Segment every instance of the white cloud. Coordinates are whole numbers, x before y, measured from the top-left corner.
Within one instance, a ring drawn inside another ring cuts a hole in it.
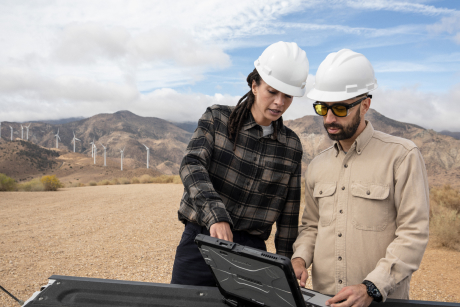
[[[390,61],[386,62],[378,62],[373,65],[375,72],[386,72],[384,73],[393,72],[439,72],[448,71],[449,69],[443,67],[438,65],[432,64],[423,64],[411,62],[397,61]]]
[[[367,0],[346,0],[345,3],[349,6],[356,9],[363,10],[384,10],[400,12],[409,13],[414,13],[426,15],[430,15],[449,14],[455,12],[455,10],[444,8],[439,8],[434,6],[404,1],[378,0],[369,1]]]
[[[434,24],[427,27],[429,31],[435,34],[443,33],[447,32],[445,33],[453,34],[452,39],[452,40],[458,44],[460,44],[460,12],[457,12],[451,16],[447,17],[443,17],[440,22]]]
[[[387,117],[400,121],[419,125],[425,128],[439,131],[443,130],[460,131],[460,123],[458,120],[458,114],[460,114],[460,104],[451,102],[456,101],[460,101],[460,83],[458,83],[447,93],[442,94],[436,93],[428,93],[421,90],[417,86],[403,88],[399,90],[387,89],[378,89],[373,93],[374,97],[371,106]]]

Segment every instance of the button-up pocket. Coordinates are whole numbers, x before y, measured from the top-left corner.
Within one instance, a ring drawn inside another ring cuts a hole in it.
[[[277,196],[283,198],[285,197],[287,192],[287,188],[292,170],[293,166],[274,162],[268,161],[264,163],[266,164],[262,174],[261,180],[258,187],[258,192],[265,194],[266,197],[271,198]]]
[[[336,183],[316,183],[314,189],[313,193],[313,197],[317,198],[319,207],[319,223],[324,227],[330,225],[333,220],[334,214],[334,208],[336,187]]]
[[[367,183],[353,182],[351,185],[351,193],[353,197],[351,201],[352,211],[352,224],[358,229],[372,231],[383,231],[386,227],[388,223],[389,209],[389,202],[388,198],[390,190],[389,186],[375,183]]]

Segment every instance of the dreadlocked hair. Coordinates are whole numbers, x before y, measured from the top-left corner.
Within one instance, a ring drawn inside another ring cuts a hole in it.
[[[232,112],[229,117],[228,124],[228,131],[229,139],[233,141],[233,151],[235,151],[238,137],[240,131],[243,124],[244,120],[248,117],[255,100],[255,96],[252,91],[252,87],[253,81],[259,86],[262,79],[255,68],[248,76],[246,80],[250,89],[238,102],[235,108]],[[275,138],[277,138],[278,128],[281,122],[281,118],[276,121],[277,122],[272,122],[273,126],[273,134]]]

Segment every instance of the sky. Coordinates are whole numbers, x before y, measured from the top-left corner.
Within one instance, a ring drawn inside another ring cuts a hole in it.
[[[306,52],[310,65],[306,91],[313,87],[318,67],[328,54],[346,48],[364,54],[373,65],[379,87],[374,92],[371,107],[389,118],[419,125],[428,129],[460,131],[460,1],[424,0],[404,1],[382,0],[363,1],[359,0],[283,0],[243,1],[187,0],[122,0],[37,1],[0,0],[0,121],[21,122],[79,117],[128,110],[140,116],[157,117],[176,122],[197,121],[208,106],[215,104],[235,105],[249,89],[245,78],[254,68],[254,62],[269,45],[278,41],[295,42]],[[314,114],[311,100],[305,97],[297,97],[282,117],[286,120]]]

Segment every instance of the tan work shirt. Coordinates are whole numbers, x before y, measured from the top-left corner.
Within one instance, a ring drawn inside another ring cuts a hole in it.
[[[380,291],[385,301],[387,297],[403,299],[409,299],[409,286],[412,273],[418,269],[428,241],[429,227],[429,189],[424,161],[419,150],[413,142],[374,130],[370,122],[366,121],[367,125],[346,154],[337,142],[320,154],[310,163],[306,175],[305,199],[306,205],[299,230],[299,235],[294,244],[294,258],[300,257],[305,260],[307,267],[312,264],[313,289],[333,296],[344,287],[362,283],[364,279],[373,282]]]

